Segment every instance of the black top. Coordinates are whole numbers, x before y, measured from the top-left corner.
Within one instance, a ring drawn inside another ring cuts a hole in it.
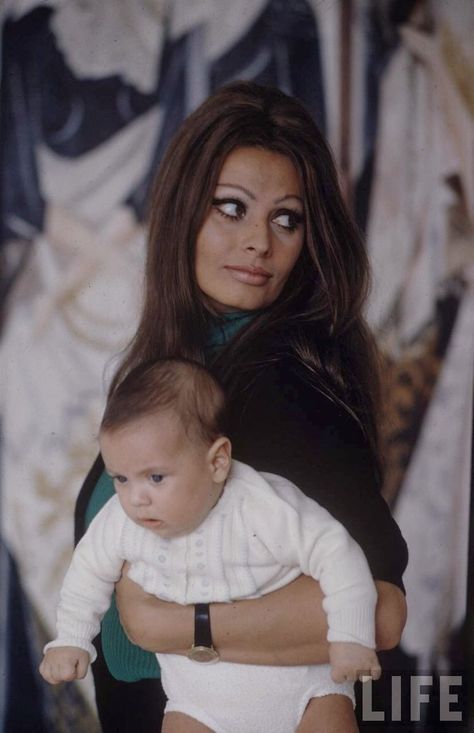
[[[363,549],[375,579],[390,582],[403,589],[402,576],[408,561],[407,546],[381,492],[376,463],[360,426],[349,412],[319,391],[305,374],[305,370],[290,356],[262,368],[230,414],[231,437],[234,457],[258,470],[281,475],[293,482],[306,494],[324,507],[342,523]]]

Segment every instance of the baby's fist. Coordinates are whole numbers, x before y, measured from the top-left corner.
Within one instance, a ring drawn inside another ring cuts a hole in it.
[[[341,683],[345,681],[355,681],[365,676],[371,677],[375,680],[379,679],[381,675],[381,668],[375,651],[360,644],[347,642],[332,642],[329,646],[329,655],[331,667],[331,676],[334,682]]]
[[[64,646],[66,647],[53,647],[47,650],[40,665],[39,670],[43,678],[48,682],[52,684],[84,678],[87,672],[90,658],[88,652],[78,647]]]

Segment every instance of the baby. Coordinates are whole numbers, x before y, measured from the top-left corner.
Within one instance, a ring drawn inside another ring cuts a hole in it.
[[[329,694],[353,697],[352,682],[362,673],[378,678],[381,672],[375,652],[374,623],[376,591],[364,554],[340,523],[285,478],[260,472],[231,459],[231,445],[224,428],[225,402],[223,392],[212,376],[199,364],[171,358],[144,365],[132,371],[109,398],[98,437],[106,469],[113,479],[116,495],[103,507],[76,548],[61,591],[57,617],[57,638],[46,646],[40,672],[50,684],[83,677],[96,654],[91,642],[97,634],[125,560],[130,563],[129,577],[149,593],[182,604],[196,604],[196,639],[188,655],[157,654],[167,699],[166,714],[177,711],[190,717],[186,730],[193,731],[193,720],[217,732],[268,731],[286,733],[298,729],[310,701]],[[330,665],[286,667],[247,665],[222,662],[212,644],[209,604],[259,596],[284,586],[302,573],[315,577],[324,593],[323,607],[327,615]],[[169,714],[166,731],[173,730]]]

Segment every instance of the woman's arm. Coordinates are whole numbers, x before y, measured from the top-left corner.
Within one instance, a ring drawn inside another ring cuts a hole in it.
[[[212,639],[223,660],[237,663],[280,665],[295,665],[328,662],[327,629],[326,619],[322,606],[322,595],[318,583],[306,576],[301,576],[287,586],[257,599],[211,604]],[[147,594],[131,580],[125,576],[115,588],[121,620],[131,641],[149,651],[168,653],[186,653],[193,641],[194,618],[193,607],[165,602]],[[376,583],[379,595],[376,613],[376,625],[378,648],[387,649],[397,645],[404,624],[405,616],[404,594],[394,585],[380,581]]]
[[[259,598],[229,603],[215,603],[211,605],[211,618],[213,642],[224,661],[254,664],[287,665],[328,662],[328,652],[325,638],[327,631],[326,621],[321,602],[322,596],[318,583],[305,576],[301,576],[283,588]],[[127,634],[132,642],[150,651],[169,653],[186,653],[193,643],[194,625],[194,615],[193,606],[183,606],[162,601],[146,593],[126,576],[116,585],[116,596],[121,620]]]
[[[404,595],[400,588],[393,584],[385,581],[375,581],[378,594],[378,598],[376,610],[376,641],[378,650],[383,651],[391,649],[398,645],[407,617],[407,609],[406,600]]]

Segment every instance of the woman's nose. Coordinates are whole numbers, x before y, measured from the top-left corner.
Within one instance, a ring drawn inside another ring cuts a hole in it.
[[[270,228],[266,222],[260,222],[250,226],[245,239],[245,249],[249,251],[253,251],[260,256],[267,256],[271,251],[272,244],[271,241],[271,232]]]

